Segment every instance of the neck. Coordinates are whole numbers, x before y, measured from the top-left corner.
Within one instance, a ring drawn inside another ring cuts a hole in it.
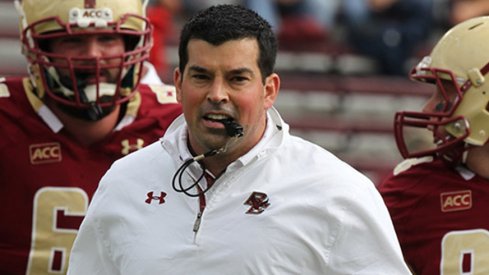
[[[83,146],[89,146],[102,140],[111,133],[117,124],[120,110],[120,105],[116,106],[112,112],[103,118],[97,121],[88,121],[70,116],[61,110],[54,104],[48,104],[50,108],[62,123],[63,125],[63,129],[74,139]]]
[[[207,170],[211,172],[216,177],[220,175],[226,170],[227,166],[233,162],[233,161],[238,158],[231,158],[224,153],[223,154],[219,154],[202,160],[202,162]]]

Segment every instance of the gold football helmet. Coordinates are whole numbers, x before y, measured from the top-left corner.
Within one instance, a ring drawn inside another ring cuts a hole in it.
[[[82,112],[90,109],[88,119],[93,120],[100,119],[116,105],[125,102],[133,96],[141,78],[143,62],[148,59],[151,46],[151,25],[145,16],[145,7],[146,1],[139,0],[24,0],[20,2],[16,0],[16,5],[20,15],[20,27],[23,52],[29,63],[29,70],[33,84],[40,97],[48,96],[53,99],[66,110],[77,109]],[[85,56],[69,57],[57,52],[50,51],[46,44],[52,39],[63,37],[76,37],[95,34],[105,35],[118,34],[124,38],[125,53],[101,57],[91,57]],[[112,83],[106,83],[99,79],[101,73],[105,70],[117,70],[117,80]],[[97,81],[85,81],[86,74],[91,74]],[[116,67],[108,60],[118,60]],[[59,75],[62,69],[68,77]]]
[[[437,94],[432,96],[439,102],[434,110],[427,109],[422,112],[397,112],[395,120],[395,132],[397,144],[403,157],[417,157],[437,154],[452,162],[464,161],[465,151],[472,146],[482,146],[488,142],[489,134],[489,79],[485,80],[489,71],[489,16],[470,19],[455,26],[446,33],[435,46],[429,56],[424,58],[411,72],[411,78],[415,80],[435,84],[437,88]],[[413,148],[406,136],[410,133],[408,128],[425,128],[432,132],[434,139],[432,146]],[[483,42],[487,39],[488,43]]]

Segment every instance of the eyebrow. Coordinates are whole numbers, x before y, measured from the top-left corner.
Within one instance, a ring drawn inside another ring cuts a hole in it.
[[[189,71],[199,72],[200,73],[204,73],[208,71],[208,70],[202,67],[198,66],[197,66],[193,65],[195,66],[190,66],[189,69]]]
[[[252,75],[254,75],[254,73],[251,69],[243,67],[244,68],[239,68],[231,70],[232,71],[226,72],[229,74],[239,74],[248,73]],[[198,65],[194,65],[189,67],[189,71],[191,71],[201,73],[208,73],[209,71],[209,70],[203,67],[197,66]]]

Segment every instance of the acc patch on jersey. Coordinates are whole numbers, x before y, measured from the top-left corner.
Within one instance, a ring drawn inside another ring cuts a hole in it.
[[[34,144],[29,146],[30,158],[31,164],[37,165],[38,164],[50,163],[57,162],[61,162],[62,158],[61,147],[59,143],[54,142],[50,143]]]
[[[440,194],[441,206],[441,211],[444,212],[460,211],[470,209],[472,206],[472,195],[471,190],[460,190],[462,191],[446,192]]]

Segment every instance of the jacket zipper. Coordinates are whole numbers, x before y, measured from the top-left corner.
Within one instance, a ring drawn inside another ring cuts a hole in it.
[[[201,220],[202,214],[203,213],[199,211],[199,214],[198,212],[197,217],[194,223],[193,230],[196,234],[197,233],[200,227]]]
[[[193,230],[194,233],[197,233],[200,227],[201,222],[203,213],[206,205],[206,201],[205,196],[202,192],[200,186],[197,185],[197,187],[199,194],[199,211],[197,215],[196,219],[194,223]]]

